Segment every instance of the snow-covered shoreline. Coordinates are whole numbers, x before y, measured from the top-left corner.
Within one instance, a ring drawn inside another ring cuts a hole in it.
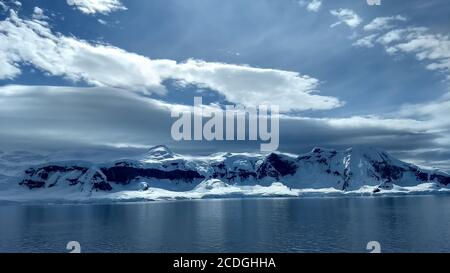
[[[72,192],[56,190],[46,191],[39,190],[29,191],[22,189],[13,189],[0,192],[0,202],[29,203],[29,202],[86,203],[126,202],[191,200],[212,199],[247,198],[309,198],[314,197],[318,198],[335,197],[371,197],[394,196],[429,195],[450,195],[450,189],[437,187],[432,183],[424,183],[416,186],[408,187],[395,186],[389,190],[383,190],[374,193],[375,186],[364,186],[358,190],[348,191],[343,191],[332,188],[312,189],[292,189],[278,182],[273,183],[268,186],[262,186],[258,185],[250,186],[246,186],[228,185],[218,180],[212,180],[198,185],[195,189],[188,191],[174,191],[158,188],[150,188],[138,191],[134,190],[122,190],[114,192],[93,192],[90,194],[79,192]]]

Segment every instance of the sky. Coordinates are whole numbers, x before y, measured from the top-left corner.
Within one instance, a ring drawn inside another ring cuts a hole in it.
[[[447,0],[382,1],[380,6],[371,6],[364,0],[255,0],[153,0],[149,1],[127,0],[0,0],[0,151],[23,150],[44,152],[85,151],[114,151],[120,154],[144,151],[153,145],[166,144],[176,152],[198,154],[226,151],[251,151],[259,149],[259,143],[244,141],[172,141],[170,128],[174,120],[169,113],[174,109],[191,109],[194,96],[202,95],[204,103],[212,106],[267,104],[279,105],[281,111],[279,151],[303,154],[316,146],[340,149],[355,146],[376,146],[408,162],[450,170],[450,6]]]

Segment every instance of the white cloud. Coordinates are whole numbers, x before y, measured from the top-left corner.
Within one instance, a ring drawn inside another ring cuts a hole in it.
[[[32,18],[38,20],[44,20],[49,18],[45,15],[44,16],[44,11],[40,8],[36,6],[35,8],[34,6]]]
[[[427,68],[431,70],[441,70],[450,73],[450,40],[449,36],[439,34],[421,33],[411,33],[400,43],[388,46],[391,51],[415,54],[416,58],[421,61],[429,61]]]
[[[445,128],[444,131],[450,131],[450,121],[449,117],[450,111],[450,92],[440,98],[434,101],[416,104],[407,104],[402,106],[399,112],[399,116],[413,118],[420,120],[426,120],[435,128]],[[450,134],[448,134],[448,138],[450,141]]]
[[[35,19],[27,20],[19,18],[15,12],[11,11],[10,17],[0,23],[0,27],[3,31],[0,36],[0,78],[13,78],[20,74],[20,65],[24,63],[31,65],[50,75],[61,76],[74,81],[84,81],[92,85],[119,88],[140,92],[165,94],[166,90],[163,84],[164,80],[173,79],[185,84],[191,84],[212,89],[224,95],[229,101],[246,105],[251,104],[278,104],[282,111],[316,109],[327,109],[338,107],[343,104],[337,98],[318,95],[316,91],[320,82],[317,79],[294,72],[281,70],[257,68],[243,65],[205,62],[200,60],[190,60],[181,63],[171,60],[155,60],[108,45],[96,44],[52,32],[45,21]]]
[[[118,48],[105,45],[93,45],[85,41],[51,32],[45,21],[36,20],[22,20],[11,10],[11,15],[6,21],[0,21],[0,28],[4,31],[0,35],[0,48],[5,57],[1,59],[5,65],[0,71],[0,78],[12,78],[20,73],[20,63],[27,63],[51,75],[62,76],[75,81],[81,80],[93,85],[118,87],[142,92],[150,89],[155,92],[164,93],[164,88],[160,85],[161,79],[153,69],[152,61],[142,56],[124,51]]]
[[[66,0],[68,5],[73,6],[74,6],[82,12],[86,14],[96,14],[94,13],[108,14],[114,11],[119,10],[126,10],[126,7],[119,1],[121,0]]]
[[[352,10],[348,9],[339,9],[335,10],[331,10],[330,12],[332,15],[337,17],[339,21],[331,25],[331,27],[334,27],[344,23],[350,27],[350,28],[354,28],[361,24],[362,23],[362,19]]]
[[[97,21],[101,24],[103,25],[107,25],[107,22],[106,21],[102,19],[98,19]]]
[[[400,15],[395,15],[397,16],[383,17],[378,17],[373,20],[368,24],[364,26],[364,30],[367,31],[376,31],[393,28],[394,26],[391,24],[395,21],[406,21],[406,18]]]
[[[376,40],[372,39],[374,34],[359,39],[354,45],[372,47],[374,41],[385,47],[386,53],[393,54],[410,54],[415,56],[417,60],[427,62],[426,67],[427,69],[440,71],[446,74],[450,80],[450,37],[447,35],[432,33],[426,28],[422,27],[408,27],[406,28],[394,29],[382,34],[378,34],[379,36]],[[370,40],[372,43],[365,43],[364,40]]]
[[[0,0],[0,13],[2,13],[6,12],[12,8],[13,10],[14,8],[16,9],[21,7],[22,5],[22,3],[18,1],[6,0],[8,1]]]
[[[322,1],[320,0],[307,0],[309,1],[303,0],[301,0],[298,2],[300,6],[305,7],[306,7],[307,10],[313,12],[318,12],[322,5]]]
[[[336,98],[318,95],[314,93],[318,86],[319,82],[317,79],[302,75],[296,72],[268,69],[256,68],[247,66],[219,63],[213,63],[195,60],[189,60],[184,63],[178,63],[171,61],[164,61],[157,65],[157,69],[163,78],[171,78],[179,80],[183,83],[194,84],[199,86],[213,89],[224,95],[229,101],[240,103],[245,105],[272,104],[279,105],[283,111],[295,110],[318,109],[328,109],[340,106],[342,103]]]
[[[381,44],[385,45],[398,41],[402,39],[402,36],[405,30],[403,29],[396,29],[388,32],[379,37],[377,41],[378,42]]]
[[[383,118],[375,116],[351,116],[353,117],[341,118],[328,118],[322,119],[329,124],[338,128],[372,128],[392,130],[396,130],[400,131],[404,130],[412,132],[418,132],[423,131],[427,129],[427,125],[419,121],[413,119],[403,118]]]
[[[376,34],[372,34],[359,39],[355,42],[353,44],[354,46],[365,47],[369,48],[374,47],[374,41],[377,36]]]

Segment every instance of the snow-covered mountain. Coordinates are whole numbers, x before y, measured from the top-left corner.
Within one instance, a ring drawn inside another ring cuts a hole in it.
[[[19,187],[31,192],[78,193],[92,196],[98,193],[106,193],[118,196],[124,192],[131,196],[155,196],[155,192],[162,191],[164,196],[169,196],[193,198],[199,196],[252,195],[256,192],[262,195],[299,195],[307,192],[325,190],[346,193],[363,189],[371,193],[384,192],[401,189],[406,189],[424,184],[428,190],[447,190],[450,186],[450,174],[434,169],[426,169],[398,160],[383,151],[372,148],[351,148],[343,151],[315,148],[309,153],[298,155],[278,153],[262,154],[238,153],[220,153],[202,157],[186,156],[175,154],[166,146],[161,145],[152,148],[139,159],[99,163],[93,163],[86,161],[63,161],[40,164],[26,168],[15,180]]]

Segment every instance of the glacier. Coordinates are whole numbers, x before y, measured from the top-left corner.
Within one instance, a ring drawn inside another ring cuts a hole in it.
[[[450,194],[450,175],[437,169],[420,167],[397,159],[380,149],[363,147],[355,147],[340,151],[331,149],[315,148],[308,153],[299,155],[278,152],[266,153],[217,153],[205,156],[197,156],[176,154],[163,144],[150,149],[144,154],[136,158],[106,161],[56,160],[26,152],[0,153],[0,201],[80,201],[84,202],[113,201],[137,201],[220,198],[272,197],[378,196],[391,195],[434,194]]]

